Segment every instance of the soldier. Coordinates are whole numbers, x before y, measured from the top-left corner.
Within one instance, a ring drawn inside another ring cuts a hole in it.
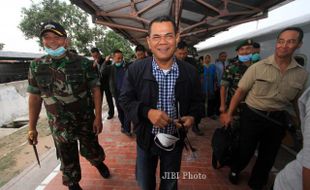
[[[227,104],[228,106],[231,99],[231,98],[234,94],[234,93],[237,88],[238,83],[242,76],[250,65],[251,65],[251,61],[253,45],[253,41],[249,39],[248,40],[244,40],[240,42],[238,46],[236,48],[237,55],[226,68],[224,71],[221,82],[220,99],[221,97],[220,104],[220,112],[225,112]]]
[[[92,65],[87,59],[72,53],[66,50],[67,38],[66,32],[60,24],[55,22],[49,21],[42,26],[40,37],[47,55],[37,60],[33,61],[30,65],[28,80],[29,84],[27,91],[29,92],[29,125],[28,138],[29,144],[34,145],[38,143],[36,126],[41,106],[43,100],[47,113],[48,120],[57,151],[57,156],[61,161],[61,169],[63,173],[63,184],[69,187],[69,190],[80,190],[79,182],[81,178],[81,171],[80,167],[77,140],[80,142],[80,153],[95,166],[104,178],[108,178],[110,175],[109,170],[103,162],[105,155],[104,151],[98,142],[97,135],[102,131],[101,102],[100,83],[97,73],[92,69]]]

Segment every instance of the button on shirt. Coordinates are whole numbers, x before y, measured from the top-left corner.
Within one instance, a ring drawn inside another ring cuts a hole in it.
[[[303,90],[308,77],[308,74],[305,69],[298,65],[294,58],[288,66],[286,71],[282,74],[279,67],[275,61],[274,54],[266,59],[252,65],[246,72],[243,76],[238,85],[242,89],[249,93],[248,94],[245,101],[248,105],[252,107],[263,111],[274,110],[287,110],[292,105],[291,103]]]
[[[179,69],[174,57],[172,67],[167,71],[161,70],[153,57],[152,66],[152,72],[158,84],[159,90],[157,105],[157,109],[166,112],[168,116],[172,119],[176,119],[177,117],[176,109],[175,88],[176,81],[179,75]],[[170,124],[164,128],[158,128],[154,126],[153,125],[152,133],[155,134],[159,133],[174,134],[176,133],[176,128],[174,125]]]

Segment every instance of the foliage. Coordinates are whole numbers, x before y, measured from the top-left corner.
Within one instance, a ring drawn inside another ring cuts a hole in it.
[[[111,46],[112,43],[106,43],[105,41],[113,42],[117,42],[118,46],[113,46],[119,49],[124,50],[126,56],[128,50],[131,55],[132,49],[130,52],[130,44],[125,40],[117,35],[113,35],[105,36],[105,32],[106,28],[103,26],[98,26],[90,27],[88,20],[88,15],[83,11],[74,5],[58,0],[41,0],[41,2],[36,1],[37,3],[32,2],[31,7],[22,9],[22,20],[19,25],[19,27],[26,37],[28,39],[37,37],[39,39],[41,25],[45,22],[51,20],[58,22],[63,25],[67,32],[70,39],[70,48],[76,49],[79,52],[86,55],[90,55],[88,50],[95,45],[101,44],[100,48],[104,50],[103,46]],[[108,38],[115,38],[117,39],[105,39]],[[38,44],[40,42],[38,39]]]
[[[0,43],[0,50],[2,50],[3,49],[5,44],[4,43]]]
[[[128,61],[131,60],[132,56],[134,53],[133,49],[131,47],[132,45],[126,40],[124,38],[113,31],[112,30],[108,30],[103,41],[98,41],[98,42],[94,44],[101,50],[104,55],[108,55],[113,53],[114,51],[114,50],[118,49],[122,51],[124,56],[124,59]]]

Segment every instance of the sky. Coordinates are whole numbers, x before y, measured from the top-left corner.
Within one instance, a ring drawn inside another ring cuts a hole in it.
[[[5,44],[3,50],[7,51],[33,52],[34,53],[43,52],[39,46],[37,42],[38,39],[34,39],[26,40],[26,38],[18,27],[19,24],[22,18],[21,15],[21,11],[22,7],[29,8],[32,3],[31,0],[13,0],[5,1],[1,0],[0,3],[0,22],[2,26],[0,32],[0,42]],[[271,24],[280,20],[286,19],[304,14],[310,14],[309,4],[309,0],[296,0],[272,12],[276,12],[276,14],[273,13],[269,14],[271,20],[267,20],[268,24]],[[205,46],[204,44],[209,44],[219,39],[224,39],[232,37],[234,31],[239,34],[238,29],[231,30],[215,36],[218,38],[212,38],[204,43],[200,43],[195,47],[201,48]],[[257,22],[267,22],[265,21],[251,22],[254,26],[254,30],[258,25]],[[244,28],[253,28],[253,27],[248,27],[251,25],[243,25]],[[68,2],[70,0],[63,0]]]
[[[31,0],[11,0],[7,1],[1,0],[0,3],[0,21],[1,25],[0,36],[0,43],[5,43],[3,50],[6,51],[15,51],[26,52],[39,53],[43,53],[43,51],[40,47],[37,42],[37,38],[27,40],[23,33],[18,27],[19,24],[22,19],[21,11],[23,7],[28,8],[31,6],[32,2]],[[38,2],[37,0],[33,0],[34,2]],[[68,2],[70,0],[62,0]]]

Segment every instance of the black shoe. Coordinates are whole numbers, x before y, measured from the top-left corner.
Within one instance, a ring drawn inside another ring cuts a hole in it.
[[[111,115],[110,115],[106,118],[109,120],[113,118],[115,116]]]
[[[73,184],[68,186],[69,190],[82,190],[82,189],[79,185],[79,183],[75,183]]]
[[[130,137],[132,136],[132,133],[127,131],[123,128],[121,128],[121,132]]]
[[[229,180],[232,184],[237,185],[239,180],[239,174],[234,172],[230,172],[229,175]]]
[[[192,130],[195,134],[199,136],[203,136],[205,134],[197,127],[199,126],[194,126],[193,125]]]
[[[103,162],[101,163],[100,164],[95,166],[98,170],[102,177],[107,178],[111,177],[110,176],[110,173],[108,168]]]

